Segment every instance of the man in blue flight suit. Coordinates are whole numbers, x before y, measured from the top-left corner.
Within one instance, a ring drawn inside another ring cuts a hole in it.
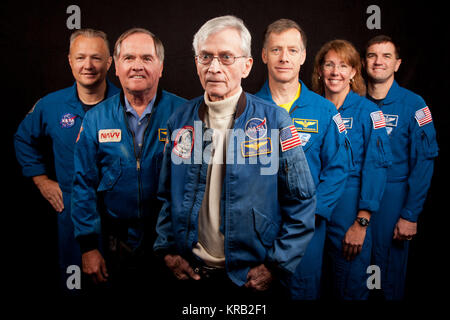
[[[193,37],[197,72],[206,94],[190,101],[183,109],[178,109],[168,121],[168,136],[173,138],[166,144],[161,175],[159,194],[164,203],[158,219],[157,231],[158,236],[154,246],[155,251],[164,258],[166,264],[179,280],[193,279],[198,281],[184,281],[189,287],[186,292],[193,298],[203,298],[218,301],[240,298],[252,298],[248,289],[253,289],[255,295],[270,292],[279,282],[273,280],[275,274],[280,276],[294,272],[312,236],[314,227],[315,189],[301,145],[301,141],[287,113],[265,101],[242,91],[241,81],[248,76],[252,66],[250,33],[241,20],[233,16],[224,16],[208,20]]]
[[[117,93],[118,89],[105,78],[112,61],[105,32],[89,29],[76,30],[71,36],[68,59],[75,79],[73,86],[49,94],[38,101],[19,126],[14,138],[17,159],[22,167],[24,176],[31,177],[43,196],[52,206],[59,213],[57,217],[58,233],[58,258],[61,277],[60,282],[60,288],[66,291],[67,268],[72,265],[81,266],[81,257],[79,247],[73,236],[73,226],[70,214],[71,188],[73,173],[73,153],[75,141],[81,125],[85,112],[105,99]],[[45,162],[44,151],[42,143],[47,138],[51,139],[57,181],[52,180],[48,171],[49,164]]]
[[[325,239],[326,225],[337,202],[344,190],[349,164],[350,148],[342,121],[333,104],[324,98],[309,90],[303,82],[299,80],[300,67],[304,63],[306,56],[306,37],[303,31],[296,22],[286,19],[280,19],[267,26],[262,54],[263,62],[268,66],[268,80],[256,95],[262,98],[275,103],[288,111],[296,128],[300,135],[303,147],[317,191],[316,226],[314,236],[308,248],[291,281],[291,294],[293,299],[306,300],[319,298],[323,254]]]
[[[116,72],[123,89],[120,93],[86,114],[76,145],[74,160],[75,169],[73,186],[72,217],[74,223],[75,237],[79,241],[82,253],[83,272],[90,276],[95,284],[93,290],[105,288],[114,290],[128,288],[141,289],[149,284],[150,277],[157,267],[154,263],[151,247],[153,243],[156,219],[160,206],[156,198],[156,193],[163,149],[167,136],[166,121],[175,109],[186,101],[182,98],[157,88],[163,70],[164,48],[160,40],[148,30],[140,28],[132,28],[121,35],[115,44],[114,57]],[[158,283],[159,276],[152,279],[153,289]],[[103,240],[103,245],[99,247],[99,240]]]
[[[381,288],[385,298],[389,300],[403,299],[408,254],[409,242],[417,231],[417,221],[424,204],[433,173],[434,161],[438,154],[438,148],[435,131],[430,109],[421,97],[406,89],[399,86],[393,78],[401,63],[398,48],[390,37],[382,35],[369,40],[365,50],[364,63],[368,78],[368,88],[367,97],[378,105],[384,114],[393,156],[393,165],[388,169],[386,189],[378,212],[373,215],[372,219],[373,245],[373,263],[381,268]]]

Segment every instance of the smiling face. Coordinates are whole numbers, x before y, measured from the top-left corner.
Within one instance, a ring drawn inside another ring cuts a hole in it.
[[[398,59],[396,55],[395,46],[390,42],[383,42],[374,44],[367,48],[366,53],[364,66],[368,75],[371,79],[371,81],[381,83],[385,82],[392,79],[394,77],[394,73],[397,72],[401,63],[401,59]]]
[[[320,75],[323,80],[326,94],[336,94],[345,92],[346,94],[350,89],[350,80],[356,75],[356,70],[352,66],[333,50],[327,52],[324,58],[324,61],[320,69]]]
[[[250,72],[253,62],[252,57],[241,57],[244,55],[241,48],[241,38],[239,32],[233,28],[227,28],[209,36],[206,40],[198,45],[197,51],[199,55],[211,55],[213,56],[230,55],[243,58],[236,58],[234,63],[230,65],[223,65],[215,57],[210,64],[206,65],[202,64],[196,59],[197,74],[203,87],[211,101],[216,101],[225,99],[236,94],[240,88],[242,79],[247,77]]]
[[[125,92],[132,94],[147,94],[152,97],[156,92],[160,77],[162,76],[163,64],[157,57],[153,40],[150,35],[142,33],[136,33],[130,35],[122,41],[120,48],[120,52],[119,56],[115,58],[116,75],[117,75]]]
[[[110,56],[106,45],[103,39],[99,37],[86,37],[81,35],[76,37],[71,45],[68,57],[69,63],[74,77],[78,84],[86,88],[90,88],[98,86],[105,80],[107,72],[111,66],[112,60]]]
[[[265,47],[262,51],[262,59],[265,64],[267,64],[269,77],[269,81],[282,82],[284,83],[293,81],[298,82],[299,74],[301,66],[305,61],[306,55],[306,51],[303,46],[300,32],[295,29],[289,29],[278,34],[276,33],[271,33],[268,38]]]

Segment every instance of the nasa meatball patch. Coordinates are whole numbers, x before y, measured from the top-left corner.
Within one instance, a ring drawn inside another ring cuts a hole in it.
[[[245,132],[247,136],[251,139],[260,139],[265,137],[267,133],[267,129],[266,118],[262,119],[257,118],[253,118],[249,120],[248,120],[245,126]]]
[[[70,113],[67,113],[63,115],[60,121],[60,124],[62,128],[69,128],[73,127],[75,123],[75,119],[77,116]]]

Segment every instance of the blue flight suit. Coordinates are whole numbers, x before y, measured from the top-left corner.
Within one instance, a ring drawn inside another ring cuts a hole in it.
[[[371,225],[373,238],[372,263],[380,267],[381,271],[381,288],[386,299],[390,300],[403,298],[408,255],[409,241],[392,240],[394,229],[400,217],[412,222],[417,222],[419,215],[422,210],[431,181],[434,165],[434,160],[438,155],[438,145],[436,139],[436,134],[429,109],[423,99],[418,95],[400,86],[394,81],[387,95],[378,105],[384,114],[393,156],[393,164],[388,170],[385,192],[378,211],[371,219]]]
[[[331,260],[334,295],[341,299],[350,299],[363,300],[368,298],[369,291],[367,285],[367,268],[371,263],[371,256],[372,239],[370,223],[367,228],[362,250],[353,260],[348,261],[343,257],[342,242],[346,233],[355,220],[359,210],[365,210],[371,213],[378,211],[380,202],[383,195],[386,182],[387,168],[392,162],[392,156],[383,114],[376,105],[364,97],[360,96],[351,90],[347,95],[343,104],[338,110],[345,124],[347,135],[352,145],[353,167],[347,179],[345,190],[332,214],[331,219],[327,227],[327,239],[329,243],[327,250]]]
[[[82,102],[78,99],[76,81],[72,86],[49,94],[38,101],[19,126],[14,138],[16,154],[17,159],[22,167],[24,177],[31,177],[48,174],[41,144],[47,138],[51,139],[57,181],[63,194],[64,211],[57,215],[58,235],[58,258],[61,277],[60,287],[66,290],[67,267],[71,265],[81,266],[81,259],[79,247],[73,236],[73,225],[71,219],[71,189],[73,174],[73,158],[75,142],[85,113]],[[111,82],[107,81],[105,100],[120,91]]]
[[[74,162],[74,178],[72,190],[72,217],[74,225],[75,237],[80,243],[82,252],[98,248],[98,241],[106,221],[113,235],[118,236],[120,241],[133,250],[140,248],[143,240],[148,241],[145,234],[148,221],[149,233],[154,232],[154,227],[160,207],[156,197],[164,145],[167,138],[166,121],[174,111],[187,100],[159,88],[143,138],[141,148],[136,148],[134,134],[129,127],[123,91],[90,111],[86,114],[75,149]]]
[[[347,174],[350,164],[350,144],[346,137],[344,125],[340,120],[335,106],[329,101],[309,90],[305,84],[300,81],[301,87],[300,97],[294,102],[290,110],[292,120],[303,141],[303,147],[317,191],[316,224],[315,232],[306,252],[291,281],[291,294],[293,299],[300,300],[319,299],[324,243],[325,243],[326,221],[330,220],[331,214],[344,190]],[[268,82],[267,80],[263,87],[256,95],[266,100],[273,102]]]
[[[247,275],[250,269],[263,263],[270,268],[274,267],[284,275],[293,273],[301,259],[314,232],[314,212],[316,203],[315,188],[299,139],[286,112],[259,98],[243,92],[239,99],[227,149],[221,205],[221,220],[220,230],[224,236],[224,250],[227,276],[239,287],[247,283]],[[198,240],[198,216],[205,192],[208,163],[211,151],[211,129],[207,130],[203,121],[206,108],[203,95],[188,102],[184,107],[177,110],[168,121],[168,133],[172,138],[165,148],[158,195],[164,202],[158,219],[157,230],[158,236],[153,248],[161,257],[168,253],[177,253],[191,262],[198,258],[191,252]]]

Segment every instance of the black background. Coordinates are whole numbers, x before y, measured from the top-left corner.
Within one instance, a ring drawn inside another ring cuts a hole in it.
[[[144,27],[158,35],[164,44],[166,53],[163,76],[160,85],[167,90],[189,99],[203,94],[193,63],[192,38],[201,25],[209,19],[220,15],[233,14],[243,19],[252,35],[252,54],[255,61],[250,76],[242,82],[244,90],[253,93],[259,90],[266,78],[266,69],[261,60],[262,37],[265,27],[276,19],[289,18],[298,21],[308,36],[307,58],[299,76],[309,87],[314,55],[326,41],[342,37],[350,41],[361,51],[367,40],[380,33],[392,36],[401,47],[402,64],[396,78],[401,85],[421,95],[432,111],[440,148],[431,189],[418,225],[418,234],[411,244],[406,296],[406,301],[431,302],[443,297],[438,289],[445,289],[444,281],[447,277],[446,259],[448,252],[445,240],[448,218],[446,203],[448,149],[447,145],[449,120],[448,102],[445,98],[449,89],[448,24],[445,20],[445,9],[443,2],[371,1],[330,1],[322,0],[300,1],[253,1],[249,0],[199,1],[95,1],[86,1],[31,2],[9,1],[1,5],[0,28],[2,95],[2,125],[7,127],[4,139],[7,148],[2,155],[4,178],[3,207],[1,213],[3,278],[10,297],[26,296],[30,299],[40,298],[51,292],[56,280],[56,214],[42,198],[30,180],[23,178],[14,154],[13,135],[20,122],[38,99],[51,92],[71,85],[73,80],[67,57],[70,33],[74,30],[67,30],[66,21],[70,15],[65,12],[69,5],[76,4],[81,8],[81,26],[103,30],[108,34],[111,50],[117,37],[130,27]],[[366,26],[367,6],[377,4],[381,10],[381,30],[369,30]],[[109,72],[109,79],[119,86],[113,65]]]

